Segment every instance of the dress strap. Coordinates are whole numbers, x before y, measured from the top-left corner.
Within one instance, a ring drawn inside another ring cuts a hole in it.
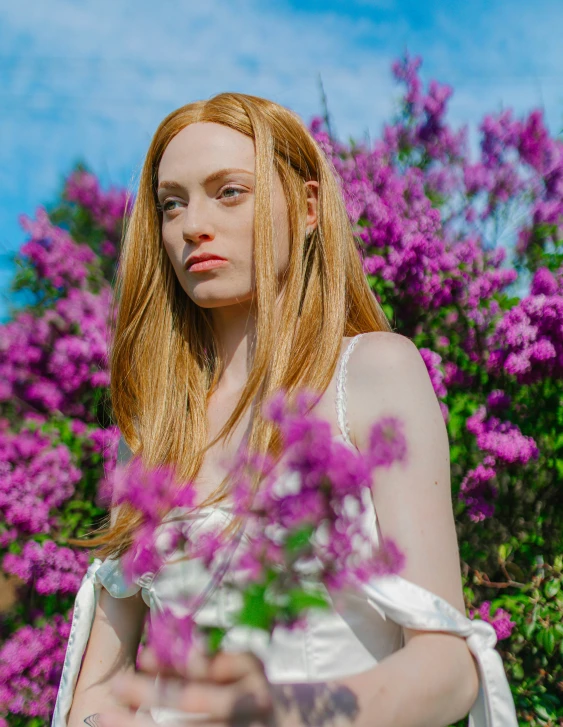
[[[360,339],[365,334],[361,333],[352,338],[349,342],[340,360],[339,365],[336,382],[336,409],[338,425],[345,439],[350,445],[354,446],[350,438],[350,434],[347,417],[347,403],[346,386],[347,368],[348,360],[354,348]]]

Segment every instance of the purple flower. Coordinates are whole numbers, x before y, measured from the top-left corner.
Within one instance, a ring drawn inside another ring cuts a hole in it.
[[[34,586],[38,593],[43,595],[57,593],[76,593],[86,570],[89,558],[88,553],[83,551],[74,551],[66,547],[61,547],[52,541],[47,541],[41,544],[29,540],[24,546],[20,554],[7,553],[4,557],[2,565],[5,572],[15,575],[26,584]]]
[[[21,249],[21,253],[31,261],[41,279],[48,279],[55,288],[85,287],[89,273],[89,266],[95,263],[96,257],[91,248],[85,244],[77,244],[66,231],[59,227],[52,225],[47,213],[42,207],[36,209],[36,221],[25,215],[20,215],[20,222],[23,228],[31,234],[31,240],[24,244]]]
[[[36,431],[28,431],[24,429],[17,434],[0,431],[0,523],[15,527],[22,534],[48,533],[51,512],[71,497],[82,473],[74,466],[69,449],[64,444],[55,444],[51,438]]]
[[[489,623],[494,627],[498,640],[509,638],[516,624],[510,620],[510,614],[502,608],[497,608],[493,617],[490,616],[491,601],[486,601],[481,604],[478,610],[479,615],[481,619]],[[473,619],[475,612],[472,608],[469,613],[470,618]]]
[[[503,422],[495,417],[485,418],[485,409],[482,405],[475,414],[468,418],[466,424],[469,431],[476,435],[477,444],[479,448],[507,464],[518,463],[524,465],[531,459],[536,459],[539,454],[538,447],[532,437],[523,435],[517,426],[509,422]]]
[[[90,212],[98,225],[109,234],[115,235],[117,226],[121,223],[123,217],[131,211],[133,200],[128,198],[127,190],[113,188],[106,192],[101,189],[97,178],[91,173],[84,171],[77,171],[70,176],[66,183],[65,190],[65,197],[69,200],[80,204]],[[115,250],[107,250],[108,241],[104,241],[101,251],[104,255],[113,256]]]
[[[376,468],[380,467],[387,468],[391,466],[394,462],[405,462],[407,454],[407,445],[405,437],[403,433],[403,425],[397,418],[388,416],[383,418],[372,426],[369,439],[369,460],[372,467]]]
[[[59,614],[55,614],[49,623],[43,626],[35,627],[28,625],[22,627],[7,639],[0,649],[0,711],[10,714],[48,719],[54,707],[67,642],[70,630],[70,623]]]
[[[53,308],[46,310],[40,318],[26,312],[18,314],[14,321],[0,327],[0,379],[4,383],[0,387],[0,395],[4,400],[13,399],[19,408],[20,400],[46,412],[61,412],[69,416],[92,419],[88,406],[94,387],[107,385],[108,317],[110,294],[109,286],[105,286],[96,294],[76,288],[70,289],[66,297],[58,301]]]
[[[151,621],[149,636],[149,644],[153,648],[160,663],[165,666],[169,666],[181,670],[185,669],[192,646],[201,645],[201,639],[197,639],[196,624],[191,614],[181,616],[169,609],[165,609],[162,613],[158,613]]]

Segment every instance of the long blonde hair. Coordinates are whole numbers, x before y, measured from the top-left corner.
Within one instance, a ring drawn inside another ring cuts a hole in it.
[[[254,404],[247,444],[252,452],[280,454],[280,432],[259,414],[262,402],[280,388],[290,393],[302,385],[323,393],[331,382],[344,336],[392,328],[368,285],[336,172],[300,118],[289,109],[260,97],[238,93],[221,93],[207,100],[187,104],[169,114],[156,129],[142,168],[136,200],[124,234],[114,298],[115,324],[110,351],[111,402],[117,425],[133,454],[142,455],[145,466],[174,465],[180,482],[193,481],[201,467],[206,450],[222,437],[229,436],[249,406]],[[195,304],[183,290],[161,241],[162,213],[158,210],[156,193],[159,163],[168,144],[178,132],[197,121],[223,124],[253,139],[255,147],[255,202],[254,235],[256,337],[253,364],[238,404],[216,438],[207,445],[207,403],[221,369],[209,312]],[[273,243],[271,196],[275,171],[279,174],[287,202],[290,237],[290,257],[278,323],[272,316],[278,292]],[[101,546],[100,556],[119,555],[128,548],[138,520],[130,509],[123,507],[107,531],[89,544]],[[313,235],[305,238],[307,199],[304,181],[315,180],[319,183],[318,223]],[[203,504],[212,505],[222,502],[228,494],[227,477]]]

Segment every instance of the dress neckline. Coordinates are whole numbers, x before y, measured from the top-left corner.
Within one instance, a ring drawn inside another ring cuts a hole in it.
[[[204,506],[195,506],[194,509],[193,514],[197,516],[200,513],[209,511],[222,510],[228,512],[232,512],[233,506],[231,505],[208,505]],[[339,433],[331,437],[332,440],[341,440],[343,443],[345,445],[352,449],[357,449],[357,447],[350,441],[346,439],[342,433]]]

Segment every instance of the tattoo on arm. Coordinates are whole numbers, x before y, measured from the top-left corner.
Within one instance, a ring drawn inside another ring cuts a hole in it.
[[[323,682],[319,683],[304,683],[287,685],[277,684],[272,685],[274,699],[278,706],[288,712],[296,710],[300,719],[299,724],[309,727],[323,727],[327,725],[343,724],[348,725],[354,723],[359,713],[359,706],[357,697],[351,689],[346,686]]]
[[[99,727],[100,723],[99,719],[101,715],[100,713],[96,713],[89,716],[84,719],[84,723],[90,727]]]
[[[287,721],[296,727],[352,727],[360,713],[357,695],[347,686],[322,682],[316,683],[270,684],[270,692],[273,702],[272,707],[259,707],[255,693],[243,693],[236,701],[227,724],[231,727],[250,727],[255,724],[264,727],[275,727]],[[290,720],[280,719],[283,712]]]

